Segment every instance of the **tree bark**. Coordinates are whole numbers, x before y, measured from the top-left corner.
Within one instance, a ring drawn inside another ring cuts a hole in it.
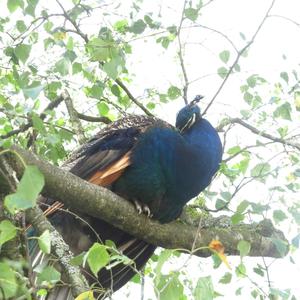
[[[215,225],[198,227],[185,224],[180,221],[175,221],[168,224],[162,224],[143,215],[137,214],[133,205],[105,188],[91,184],[64,170],[54,166],[40,159],[35,155],[28,151],[15,146],[12,149],[20,154],[27,164],[32,164],[38,166],[45,178],[45,186],[42,193],[45,196],[51,197],[62,202],[67,206],[72,207],[89,215],[100,218],[113,225],[133,235],[157,246],[172,249],[178,249],[203,257],[209,256],[211,253],[207,248],[211,240],[218,238],[223,244],[228,255],[238,255],[237,244],[242,240],[250,241],[251,247],[249,256],[281,257],[287,254],[288,248],[288,243],[282,232],[274,228],[271,221],[265,220],[257,224],[249,224],[231,225],[227,223],[224,225],[215,222]],[[281,247],[277,247],[280,240]]]

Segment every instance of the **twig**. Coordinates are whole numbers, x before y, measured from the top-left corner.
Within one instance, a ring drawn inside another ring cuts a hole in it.
[[[276,0],[272,0],[271,4],[268,9],[262,20],[256,30],[251,39],[238,53],[235,60],[229,69],[221,84],[214,95],[209,103],[203,112],[204,116],[208,110],[211,106],[223,88],[234,68],[238,62],[240,58],[245,52],[253,43],[269,15],[270,10],[271,10],[274,5]]]
[[[234,158],[240,154],[247,151],[248,153],[248,149],[253,148],[255,148],[268,145],[273,143],[275,142],[269,142],[265,143],[257,145],[253,145],[247,146],[243,148],[234,154],[230,156],[225,159],[222,160],[223,163],[226,163]]]
[[[26,131],[31,127],[33,126],[33,122],[31,121],[28,122],[28,123],[21,126],[20,128],[16,129],[13,130],[4,135],[1,135],[0,138],[2,139],[6,139],[12,136]],[[52,110],[60,104],[64,99],[63,94],[56,99],[48,104],[48,105],[44,110],[39,116],[40,119],[43,120],[47,117],[46,111],[51,110]]]
[[[76,33],[81,36],[86,43],[88,43],[89,40],[88,39],[87,35],[82,32],[79,27],[77,23],[69,16],[67,12],[63,6],[60,2],[59,0],[56,0],[57,3],[61,8],[63,12],[63,14],[66,19],[67,20],[73,25],[76,30],[77,31],[73,33]]]
[[[246,128],[255,134],[256,134],[263,137],[273,141],[276,142],[293,147],[299,150],[300,150],[300,144],[271,135],[267,133],[263,132],[259,130],[253,126],[247,123],[243,120],[239,118],[229,118],[226,122],[217,128],[217,131],[220,131],[224,126],[235,123],[240,125]]]
[[[183,57],[183,53],[181,39],[180,35],[184,18],[185,9],[187,2],[187,0],[184,0],[184,4],[183,6],[181,18],[180,23],[178,27],[177,37],[178,41],[179,49],[178,53],[181,67],[184,79],[183,96],[183,97],[185,104],[188,104],[188,98],[187,94],[188,92],[188,88],[189,82],[185,66]]]
[[[98,122],[102,123],[107,124],[111,123],[111,120],[109,118],[105,117],[101,116],[103,117],[98,117],[90,116],[80,113],[76,111],[76,114],[79,119],[90,122]]]
[[[237,53],[239,53],[239,50],[238,49],[230,38],[222,32],[213,28],[203,25],[199,24],[195,24],[197,25],[192,25],[188,27],[201,27],[201,28],[209,30],[214,32],[222,36],[223,37],[229,42],[236,52]]]
[[[79,119],[78,114],[75,108],[74,108],[72,100],[67,90],[64,90],[63,95],[64,93],[64,99],[70,118],[71,123],[78,137],[79,143],[82,144],[86,141],[86,139],[82,125]]]
[[[123,83],[120,79],[116,78],[115,81],[123,90],[132,101],[133,102],[142,110],[149,116],[154,116],[151,112],[140,103],[131,93],[128,89]]]
[[[290,22],[299,27],[300,27],[300,23],[297,22],[292,19],[285,16],[273,14],[268,16],[271,17],[281,18]]]

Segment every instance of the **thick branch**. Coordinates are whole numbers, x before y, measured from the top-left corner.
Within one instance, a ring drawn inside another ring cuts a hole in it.
[[[44,175],[46,184],[44,189],[43,194],[61,201],[67,205],[75,208],[92,216],[100,218],[115,226],[155,245],[173,249],[183,249],[188,252],[193,248],[193,243],[196,240],[194,249],[207,246],[212,239],[218,237],[225,246],[227,253],[234,255],[238,254],[237,249],[237,245],[240,240],[246,240],[250,242],[252,247],[249,256],[262,256],[279,257],[281,256],[272,240],[278,238],[285,240],[282,233],[269,226],[269,230],[259,230],[262,226],[261,224],[255,225],[245,225],[228,227],[224,228],[216,226],[205,228],[201,228],[200,232],[193,226],[183,224],[177,221],[163,225],[142,215],[138,215],[132,205],[107,189],[93,185],[67,172],[39,159],[34,155],[27,151],[17,147],[13,147],[24,159],[27,163],[37,165]],[[192,254],[200,256],[207,256],[211,253],[207,251],[198,251]]]
[[[90,289],[85,277],[81,273],[79,266],[72,266],[69,261],[73,258],[73,254],[70,250],[68,245],[64,241],[60,234],[55,229],[44,215],[41,209],[35,207],[25,211],[27,222],[33,226],[37,234],[40,235],[47,230],[51,233],[51,253],[57,258],[65,276],[66,276],[66,282],[70,284],[73,296],[75,297],[84,292]],[[6,174],[0,173],[0,179],[4,180],[10,184],[10,191],[6,190],[2,191],[2,185],[0,188],[0,194],[14,192],[18,182],[17,178],[13,176],[14,172],[11,166],[4,156],[0,156],[0,171],[6,172]],[[1,250],[1,254],[14,259],[19,259],[19,246],[20,244],[19,237],[7,242]],[[23,231],[26,244],[26,256],[29,256],[28,243],[26,233]],[[28,261],[29,264],[28,275],[31,282],[32,277],[32,267],[29,260]],[[0,198],[0,221],[3,211],[1,197]],[[17,214],[14,219],[21,218]],[[17,171],[22,172],[22,167]],[[15,157],[12,155],[10,161]],[[12,218],[12,221],[16,222]],[[25,226],[22,227],[25,229]]]
[[[51,235],[51,253],[54,254],[62,268],[65,276],[66,276],[67,282],[71,285],[72,289],[72,293],[75,298],[77,296],[85,291],[89,290],[89,286],[85,278],[81,273],[79,267],[70,265],[70,261],[73,257],[73,254],[70,250],[68,245],[64,241],[59,233],[55,229],[43,214],[42,210],[37,207],[26,210],[26,220],[32,225],[40,236],[44,231],[48,230]]]

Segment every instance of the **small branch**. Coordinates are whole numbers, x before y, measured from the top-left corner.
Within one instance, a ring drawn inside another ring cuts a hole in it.
[[[269,142],[267,143],[266,143],[258,145],[253,145],[247,146],[241,149],[241,150],[230,156],[225,159],[222,160],[223,163],[226,163],[234,158],[240,154],[247,151],[248,152],[249,152],[248,150],[252,148],[255,148],[263,146],[265,147],[265,146],[273,143],[274,142]]]
[[[261,131],[239,118],[230,118],[220,126],[217,129],[217,131],[221,131],[224,126],[235,123],[240,125],[246,128],[252,132],[252,133],[256,134],[265,138],[274,141],[272,142],[276,142],[296,148],[298,150],[300,150],[300,144],[274,136],[267,133]]]
[[[187,106],[188,103],[188,94],[187,96],[188,90],[189,82],[185,66],[183,56],[183,51],[182,46],[181,39],[180,35],[184,19],[184,15],[187,2],[187,0],[184,0],[184,4],[183,6],[181,18],[180,23],[178,27],[177,37],[178,41],[179,49],[178,53],[181,67],[184,79],[183,96],[184,101]]]
[[[230,38],[222,32],[213,28],[203,25],[199,24],[195,25],[189,26],[189,28],[192,27],[198,27],[206,29],[216,33],[220,35],[224,38],[229,42],[236,52],[237,53],[239,53],[239,50],[238,49]]]
[[[234,68],[238,62],[240,58],[245,52],[253,43],[261,29],[269,15],[269,13],[274,5],[276,0],[272,0],[271,4],[268,9],[264,17],[259,25],[256,30],[251,39],[238,53],[235,60],[229,69],[221,84],[214,95],[209,103],[203,112],[203,115],[207,114],[206,113],[213,103],[223,88]]]
[[[65,90],[63,94],[64,94],[64,99],[70,118],[71,123],[78,137],[80,145],[81,144],[83,144],[86,140],[86,139],[82,125],[79,119],[78,114],[75,108],[74,108],[72,100],[67,90]]]
[[[27,122],[29,123],[23,125],[19,128],[11,131],[4,135],[1,135],[0,138],[2,139],[6,139],[15,135],[26,131],[33,126],[33,125],[32,121]],[[43,120],[45,119],[47,115],[45,111],[52,110],[60,104],[64,99],[63,94],[56,99],[48,104],[48,105],[44,110],[39,116],[40,119]]]
[[[298,27],[300,27],[300,23],[299,23],[292,19],[281,15],[271,14],[273,15],[269,15],[269,17],[274,17],[283,19],[292,23]]]
[[[97,122],[107,124],[111,123],[111,120],[109,118],[105,117],[97,117],[85,115],[76,111],[75,111],[78,118],[85,121],[92,122]]]
[[[197,227],[192,226],[176,222],[172,222],[168,224],[162,224],[146,217],[147,216],[137,214],[133,205],[105,188],[93,185],[63,170],[53,166],[39,159],[28,151],[22,149],[15,146],[12,148],[19,153],[27,163],[37,165],[45,177],[45,187],[42,194],[61,201],[68,206],[73,207],[92,216],[100,218],[113,225],[127,232],[152,244],[163,247],[173,249],[183,249],[187,252],[192,252],[192,247],[196,237],[195,249],[207,246],[217,235],[223,243],[229,255],[238,255],[237,244],[241,239],[248,240],[251,244],[251,249],[250,256],[262,256],[280,257],[272,238],[279,238],[286,240],[281,232],[276,230],[269,221],[268,226],[270,229],[267,236],[260,229],[263,225],[259,224],[232,226],[225,229],[220,227],[201,228],[200,232],[200,236],[197,236]],[[205,250],[196,250],[193,254],[199,256],[209,256],[211,253]]]
[[[140,103],[131,93],[128,89],[123,83],[120,79],[117,78],[115,81],[123,90],[127,95],[132,102],[133,102],[142,110],[149,116],[154,116],[151,112]]]
[[[87,35],[82,32],[79,27],[77,23],[70,17],[68,13],[64,8],[62,4],[61,4],[59,0],[56,0],[57,3],[61,8],[63,12],[63,14],[66,19],[67,20],[73,25],[76,30],[75,33],[76,33],[82,37],[86,44],[89,41]]]

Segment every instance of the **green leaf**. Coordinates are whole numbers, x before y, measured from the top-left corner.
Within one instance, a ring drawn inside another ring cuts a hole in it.
[[[102,97],[103,93],[103,88],[100,84],[96,84],[92,86],[89,90],[89,96],[94,97],[92,98],[100,99]]]
[[[232,274],[228,272],[227,271],[219,281],[219,283],[226,284],[230,283],[232,279]]]
[[[206,276],[208,277],[201,277],[198,279],[196,287],[193,293],[194,297],[195,300],[213,300],[214,298],[214,289],[212,281],[211,276]]]
[[[239,250],[241,258],[242,257],[243,257],[249,254],[251,248],[251,244],[248,241],[243,240],[239,241],[239,242],[237,246],[238,251]]]
[[[72,73],[73,75],[78,73],[82,71],[82,64],[81,64],[77,62],[75,62],[74,64],[73,62],[72,69]]]
[[[61,74],[59,75],[65,76],[69,74],[70,66],[70,61],[68,59],[64,58],[61,59],[55,63],[54,70],[55,71],[59,73]]]
[[[15,299],[14,295],[15,296],[17,292],[18,287],[15,275],[15,273],[6,263],[2,262],[0,262],[0,291],[1,289],[0,295],[4,297],[0,299]]]
[[[282,72],[281,71],[280,76],[287,84],[289,81],[289,77],[287,72]]]
[[[33,127],[39,131],[39,132],[44,133],[45,131],[45,127],[43,122],[40,118],[40,117],[36,115],[32,115],[31,120],[32,118]]]
[[[245,278],[243,277],[245,277],[247,273],[245,265],[242,263],[240,263],[239,266],[237,266],[235,270],[237,277]]]
[[[26,23],[22,20],[18,20],[16,23],[16,27],[20,33],[22,33],[26,31],[27,27],[25,24]]]
[[[227,63],[229,60],[230,56],[230,52],[227,50],[222,51],[219,55],[220,59],[225,63]]]
[[[262,178],[263,177],[270,171],[271,167],[269,163],[258,163],[251,171],[251,176],[254,177]]]
[[[97,276],[97,274],[100,270],[102,268],[108,264],[110,260],[110,257],[107,251],[105,246],[98,243],[94,243],[92,247],[89,250],[87,254],[87,261],[90,268],[94,275]]]
[[[241,147],[239,146],[235,146],[227,150],[227,152],[229,155],[233,155],[241,151]]]
[[[44,23],[44,28],[46,32],[51,33],[51,31],[53,27],[54,24],[50,21],[48,19],[48,21]]]
[[[113,28],[117,31],[121,33],[125,33],[128,29],[128,21],[125,19],[121,20],[120,20],[116,22],[113,26]]]
[[[176,300],[181,300],[182,298],[184,288],[178,277],[179,277],[179,272],[178,272],[167,275],[161,275],[158,283],[155,290],[158,299],[163,300],[171,300],[169,299]]]
[[[221,67],[219,68],[218,68],[217,72],[219,76],[223,79],[225,78],[228,72],[228,71],[225,67]]]
[[[254,267],[253,270],[255,273],[262,277],[264,277],[264,270],[261,269],[263,268],[258,267],[260,268]]]
[[[39,247],[42,251],[43,253],[48,254],[50,253],[51,247],[51,235],[49,231],[50,230],[46,230],[38,237],[38,241]]]
[[[119,97],[121,94],[120,89],[115,83],[113,86],[112,84],[111,90],[112,94],[116,96],[117,97]]]
[[[61,277],[61,275],[54,267],[50,266],[46,266],[42,271],[42,272],[37,275],[37,282],[39,285],[46,284],[52,284],[52,285],[59,281]]]
[[[34,81],[33,83],[25,88],[22,89],[23,93],[25,97],[26,98],[30,98],[34,100],[39,96],[40,92],[44,89],[43,85],[41,85],[41,83],[37,81]]]
[[[44,185],[44,179],[43,175],[36,166],[26,166],[24,173],[17,187],[16,193],[11,194],[5,197],[4,203],[7,209],[12,213],[32,207],[34,207],[36,203],[36,200]]]
[[[244,215],[240,213],[235,213],[235,214],[231,216],[231,221],[233,225],[235,225],[239,223],[244,220]]]
[[[198,16],[199,10],[191,7],[186,9],[185,9],[184,13],[186,18],[187,18],[194,22],[195,21],[197,20]]]
[[[215,204],[215,208],[219,210],[225,208],[228,203],[228,202],[221,199],[217,199],[216,203]]]
[[[105,103],[102,101],[96,105],[98,106],[97,107],[100,115],[102,116],[106,116],[108,114],[109,110],[109,106]]]
[[[289,246],[286,241],[284,241],[280,239],[275,238],[271,238],[273,244],[275,244],[277,250],[281,256],[282,257],[283,257],[287,254],[289,247]]]
[[[250,204],[247,200],[243,200],[238,206],[236,211],[241,214],[244,213],[247,208]]]
[[[25,9],[25,13],[31,15],[33,17],[35,17],[35,9],[38,2],[38,0],[27,0],[28,5]]]
[[[257,80],[257,75],[251,75],[251,76],[247,78],[247,84],[252,88],[254,88],[256,86]]]
[[[288,120],[292,121],[291,120],[291,111],[292,109],[290,103],[286,102],[280,106],[274,111],[273,116],[276,118],[280,117],[280,118]]]
[[[115,42],[110,40],[106,40],[99,38],[95,38],[91,40],[90,40],[87,45],[87,49],[93,61],[105,61],[117,55],[117,51],[116,50],[117,48]]]
[[[229,192],[221,192],[220,194],[222,198],[226,200],[226,201],[230,201],[232,197],[231,193]]]
[[[29,57],[31,49],[31,45],[21,44],[17,46],[16,46],[14,50],[14,52],[17,58],[23,62],[24,65],[25,63]]]
[[[3,220],[0,224],[0,248],[6,242],[12,239],[16,236],[17,231],[17,227],[16,227],[8,220]]]
[[[16,9],[20,7],[21,8],[25,7],[24,6],[24,4],[23,0],[7,0],[7,7],[10,13],[13,13]]]
[[[181,95],[181,91],[178,87],[174,86],[170,86],[172,87],[169,87],[168,92],[167,90],[168,97],[172,100],[176,99]]]
[[[115,57],[113,57],[110,61],[105,63],[103,66],[104,71],[106,72],[108,76],[114,80],[116,79],[122,70],[123,61],[122,61],[121,57],[117,56]]]
[[[287,219],[287,217],[285,213],[281,210],[274,210],[273,213],[273,217],[275,221],[276,225],[277,224],[286,219]]]
[[[84,257],[86,254],[86,252],[82,252],[82,253],[74,257],[70,260],[70,264],[76,266],[82,265],[84,261]]]
[[[129,27],[130,32],[137,34],[139,34],[143,33],[147,26],[145,22],[141,19],[138,20],[132,24],[130,28]]]

